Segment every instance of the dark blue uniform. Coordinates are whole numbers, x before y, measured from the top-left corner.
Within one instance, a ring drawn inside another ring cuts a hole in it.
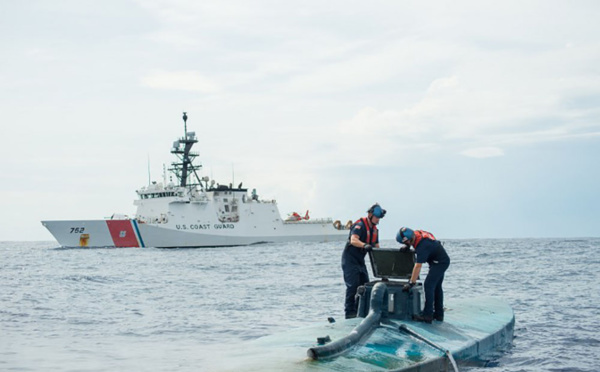
[[[444,275],[450,264],[450,259],[442,244],[439,241],[423,238],[416,247],[416,262],[422,264],[429,263],[429,271],[424,283],[425,299],[425,303],[423,312],[423,316],[428,317],[443,317],[443,291],[442,286]]]
[[[344,308],[346,316],[356,315],[357,307],[355,297],[358,287],[370,281],[365,261],[366,251],[362,248],[356,247],[350,244],[350,236],[357,235],[361,241],[373,245],[378,244],[378,238],[377,227],[374,225],[369,229],[368,223],[363,219],[354,223],[351,229],[348,241],[344,249],[341,262],[346,288],[345,304]]]

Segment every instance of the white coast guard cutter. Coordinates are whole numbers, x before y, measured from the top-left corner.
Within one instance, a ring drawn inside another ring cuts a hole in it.
[[[312,219],[308,217],[281,219],[276,200],[259,200],[255,190],[248,194],[241,184],[237,187],[216,184],[207,177],[200,178],[198,174],[201,166],[192,164],[198,154],[190,151],[197,141],[195,132],[187,132],[187,114],[183,114],[185,136],[174,142],[171,151],[178,159],[169,169],[177,178],[178,184],[153,183],[136,191],[139,197],[134,203],[138,208],[134,219],[115,215],[110,219],[41,221],[62,247],[210,247],[244,245],[271,242],[300,241],[340,241],[348,238],[348,224],[344,225],[331,219]]]

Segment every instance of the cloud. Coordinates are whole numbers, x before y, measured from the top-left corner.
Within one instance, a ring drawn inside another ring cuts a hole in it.
[[[504,156],[504,152],[502,149],[495,147],[480,147],[476,148],[472,148],[461,152],[461,154],[468,157],[479,158],[486,158],[493,157]]]
[[[203,75],[197,71],[156,71],[141,78],[141,84],[144,86],[156,89],[178,90],[187,91],[195,91],[205,93],[213,93],[218,92],[221,88],[211,79]]]
[[[400,111],[392,110],[385,110],[381,111],[372,107],[365,107],[349,120],[344,120],[340,122],[339,129],[340,133],[363,137],[364,136],[382,135],[386,136],[395,135],[407,138],[414,138],[424,134],[428,131],[426,127],[422,125],[418,125],[418,110],[404,110]]]

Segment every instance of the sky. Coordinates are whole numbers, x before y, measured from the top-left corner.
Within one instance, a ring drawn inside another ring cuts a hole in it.
[[[169,152],[172,142],[183,135],[182,111],[188,112],[188,131],[196,131],[203,174],[223,184],[241,182],[265,199],[277,199],[282,217],[293,211],[345,221],[359,219],[375,201],[388,211],[380,225],[381,239],[393,239],[400,226],[429,230],[439,238],[571,238],[600,236],[600,24],[600,1],[332,1],[194,0],[18,1],[0,0],[0,192],[0,240],[54,240],[39,221],[58,219],[100,219],[116,213],[135,215],[136,190],[153,180],[162,181],[164,165],[174,160]]]

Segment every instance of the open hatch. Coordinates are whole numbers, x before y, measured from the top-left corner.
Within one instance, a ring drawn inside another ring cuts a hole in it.
[[[375,248],[369,253],[373,274],[376,278],[386,279],[409,280],[412,273],[415,262],[415,253],[408,250],[403,252],[398,249],[390,248]]]

